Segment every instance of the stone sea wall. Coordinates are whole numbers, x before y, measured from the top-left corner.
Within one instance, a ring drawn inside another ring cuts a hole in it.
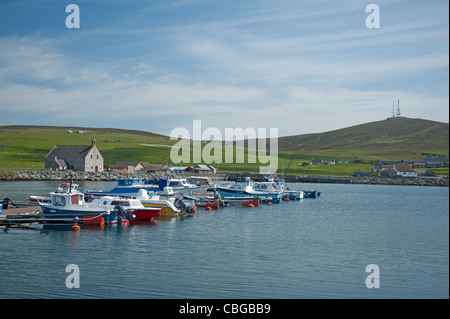
[[[125,171],[119,171],[91,172],[80,172],[68,170],[66,171],[60,171],[44,170],[20,170],[3,172],[0,176],[0,181],[116,181],[120,178],[131,177],[137,177],[138,173],[131,174]],[[154,173],[140,173],[140,178],[144,180],[159,177],[167,177],[167,173],[163,172],[158,172]],[[223,180],[226,178],[226,174],[217,174],[209,177],[213,180]],[[208,176],[203,174],[188,174],[187,177],[194,176]]]
[[[329,183],[352,184],[368,184],[391,185],[431,186],[449,186],[449,181],[448,177],[406,177],[402,178],[376,177],[370,176],[364,177],[342,176],[313,176],[287,175],[285,178],[287,182],[310,183]],[[68,171],[32,170],[11,171],[0,173],[0,181],[45,181],[49,180],[62,181],[115,181],[119,178],[130,177],[130,173],[117,171],[109,171],[93,173]],[[242,174],[224,174],[208,175],[200,174],[196,176],[207,176],[214,180],[231,180],[248,176],[255,180],[262,179],[263,175],[252,174],[248,175]],[[143,179],[148,179],[158,177],[165,177],[168,175],[164,172],[145,174],[144,173],[139,176]],[[188,174],[187,177],[197,174]],[[136,178],[137,173],[134,174]]]

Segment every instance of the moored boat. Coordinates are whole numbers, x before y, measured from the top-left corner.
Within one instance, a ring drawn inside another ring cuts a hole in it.
[[[84,194],[79,191],[77,184],[69,183],[62,183],[56,192],[50,193],[50,203],[39,202],[43,215],[48,218],[53,218],[54,222],[63,221],[71,221],[76,220],[81,223],[86,224],[115,224],[127,220],[131,222],[134,218],[131,213],[121,209],[119,205],[115,206],[107,205],[103,202],[114,199],[117,197],[105,196],[86,203]]]
[[[140,192],[137,198],[140,200],[144,207],[152,207],[159,208],[161,212],[160,213],[161,216],[181,216],[196,213],[196,206],[194,200],[184,200],[180,198],[170,197],[164,197],[158,194],[154,194],[150,197],[147,192]],[[166,190],[168,189],[166,186]]]
[[[217,190],[222,197],[257,197],[270,198],[274,200],[281,198],[282,192],[274,188],[272,182],[261,182],[255,183],[248,177],[244,179],[240,179],[236,180],[234,184],[223,186],[218,186]]]
[[[86,196],[94,197],[109,196],[134,197],[138,195],[139,190],[143,189],[150,193],[159,190],[157,185],[148,184],[144,183],[144,181],[138,177],[139,178],[118,178],[116,187],[108,191],[100,190],[88,190],[84,192]]]
[[[167,178],[160,178],[156,181],[152,181],[157,183],[158,190],[157,188],[156,194],[165,195],[167,194],[166,187],[168,187],[176,194],[191,194],[189,195],[195,194],[202,193],[211,187],[209,184],[196,184],[190,183],[187,179],[183,178],[178,178],[171,177]]]

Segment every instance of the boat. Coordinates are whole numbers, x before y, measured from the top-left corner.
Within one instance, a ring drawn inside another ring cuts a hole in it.
[[[319,196],[320,196],[320,192],[317,190],[314,190],[310,191],[304,191],[304,198],[315,198]]]
[[[102,207],[106,207],[110,209],[114,209],[118,206],[122,207],[126,213],[131,213],[133,216],[133,221],[138,221],[151,220],[157,215],[161,213],[161,209],[157,207],[145,207],[140,200],[132,198],[126,198],[115,196],[106,196],[104,197],[94,198],[91,203],[95,203]]]
[[[174,194],[191,194],[189,195],[205,192],[212,186],[208,184],[200,185],[190,183],[186,178],[180,178],[171,177],[167,178],[160,178],[156,181],[158,189],[155,193],[162,195],[167,195],[168,191],[164,189],[169,186]],[[147,181],[150,182],[151,180]],[[152,182],[155,183],[155,181]]]
[[[287,197],[290,200],[296,200],[303,199],[305,195],[303,191],[291,190],[285,185],[285,180],[283,179],[273,177],[275,176],[270,176],[268,177],[264,177],[264,182],[272,182],[273,187],[277,189],[283,193],[282,198],[286,200]]]
[[[211,196],[197,197],[195,196],[183,195],[183,198],[194,201],[196,206],[201,207],[205,207],[218,208],[222,206],[226,206],[225,200],[221,199],[219,195]]]
[[[183,200],[182,198],[174,197],[167,197],[156,194],[153,193],[151,197],[147,192],[140,192],[137,199],[139,199],[144,207],[149,207],[160,208],[160,216],[182,216],[196,213],[197,208],[193,200]],[[169,193],[173,193],[170,188],[166,187],[166,191]]]
[[[274,189],[272,183],[268,182],[260,182],[256,183],[247,177],[243,179],[237,179],[234,184],[222,186],[218,186],[217,190],[222,197],[256,197],[269,198],[276,201],[281,198],[282,192],[276,189]]]
[[[150,184],[146,184],[143,180],[139,178],[119,178],[117,182],[117,186],[111,190],[107,191],[99,190],[88,190],[84,192],[86,196],[93,197],[110,196],[133,197],[137,197],[139,190],[143,189],[149,192],[155,192],[159,189],[157,185]]]
[[[74,221],[85,224],[115,224],[127,221],[131,221],[135,218],[132,213],[128,212],[119,205],[116,206],[106,205],[118,197],[106,196],[97,198],[89,202],[85,202],[85,195],[78,190],[78,185],[71,183],[64,183],[59,186],[57,191],[50,193],[50,203],[39,202],[43,216],[47,218],[51,218],[56,222],[67,222]]]
[[[289,200],[299,200],[304,198],[304,192],[302,191],[292,191],[288,190],[283,192],[283,198],[289,198]]]

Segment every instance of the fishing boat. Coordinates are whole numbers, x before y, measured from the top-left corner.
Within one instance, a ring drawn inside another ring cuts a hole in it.
[[[157,180],[158,188],[156,193],[162,195],[167,195],[167,190],[165,190],[166,187],[170,187],[174,194],[195,194],[199,193],[206,192],[207,189],[212,187],[208,184],[199,185],[190,183],[187,179],[183,178],[172,178],[160,178]]]
[[[117,199],[117,197],[107,196],[95,199],[90,202],[86,202],[84,194],[79,191],[77,184],[69,183],[67,184],[61,184],[57,191],[50,193],[50,203],[39,202],[44,217],[51,218],[55,221],[65,221],[67,222],[75,220],[84,224],[116,224],[125,220],[132,221],[134,218],[132,212],[128,212],[119,205],[116,206],[106,205],[111,203],[113,199]]]
[[[280,178],[277,178],[273,176],[268,176],[270,177],[264,177],[264,182],[271,182],[274,188],[278,190],[283,193],[282,198],[284,199],[288,198],[290,200],[296,200],[303,199],[305,195],[303,191],[291,190],[285,184],[285,180]]]
[[[139,199],[144,207],[152,207],[160,209],[160,216],[182,216],[196,213],[197,208],[193,200],[183,200],[182,198],[170,197],[162,196],[158,194],[153,194],[150,196],[145,192],[140,192],[137,199]],[[170,188],[166,187],[166,191],[171,192]]]
[[[150,184],[146,184],[143,180],[139,178],[120,178],[118,179],[116,187],[111,190],[107,191],[99,190],[88,190],[84,192],[86,196],[94,197],[109,196],[136,197],[138,194],[139,190],[143,189],[149,192],[155,192],[159,189],[157,185]]]
[[[279,190],[273,188],[273,184],[269,182],[261,182],[257,183],[253,182],[250,178],[246,177],[247,178],[236,180],[234,184],[222,186],[218,186],[217,190],[222,197],[255,197],[270,198],[274,200],[280,199],[282,194]]]

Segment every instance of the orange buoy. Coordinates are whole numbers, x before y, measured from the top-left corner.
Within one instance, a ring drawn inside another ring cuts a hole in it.
[[[206,210],[212,210],[212,207],[210,206],[206,206]]]
[[[77,224],[77,221],[80,219],[77,217],[75,217],[75,224],[71,227],[72,231],[78,231],[82,228]]]
[[[267,203],[270,205],[274,204],[270,201]]]
[[[256,207],[251,203],[247,206],[250,207]]]

